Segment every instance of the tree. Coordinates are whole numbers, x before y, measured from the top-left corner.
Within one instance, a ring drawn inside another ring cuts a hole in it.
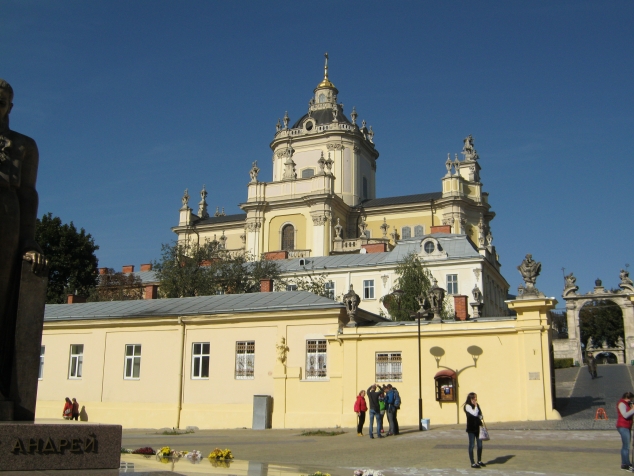
[[[337,297],[333,295],[333,290],[332,290],[326,286],[330,282],[328,279],[328,274],[322,273],[315,273],[312,268],[307,275],[301,276],[296,274],[290,277],[280,279],[276,287],[277,290],[285,290],[288,285],[294,285],[298,291],[307,291],[320,296],[329,298],[334,300]]]
[[[623,315],[619,306],[610,300],[595,300],[584,305],[579,314],[581,343],[586,347],[590,344],[594,347],[600,347],[605,340],[608,347],[614,347],[620,338],[624,339]]]
[[[59,217],[55,217],[49,212],[36,221],[36,229],[35,238],[42,248],[44,254],[49,260],[49,270],[47,296],[47,304],[66,303],[67,295],[74,293],[88,295],[97,283],[97,268],[98,260],[95,253],[99,248],[90,234],[87,234],[82,227],[78,232],[72,221],[68,224],[63,224]]]
[[[131,273],[116,272],[110,267],[104,274],[100,274],[98,280],[98,285],[92,289],[87,299],[88,302],[107,301],[113,301],[136,300],[143,299],[143,283],[140,277]]]
[[[410,316],[417,312],[420,308],[417,298],[422,295],[425,295],[431,286],[431,274],[428,269],[423,266],[417,254],[411,253],[398,265],[395,271],[398,276],[394,287],[392,291],[399,288],[404,293],[399,297],[395,297],[392,293],[385,296],[380,300],[389,312],[393,320],[398,321],[408,321],[414,319]]]
[[[159,289],[161,297],[175,298],[219,294],[233,294],[259,292],[260,288],[260,280],[265,278],[278,280],[280,272],[279,265],[273,261],[262,260],[250,262],[247,254],[236,255],[232,256],[220,247],[219,243],[215,240],[197,244],[178,242],[162,245],[162,255],[160,260],[154,262],[153,266],[160,284]]]

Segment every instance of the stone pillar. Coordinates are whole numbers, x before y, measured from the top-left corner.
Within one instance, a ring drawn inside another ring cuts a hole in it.
[[[624,325],[625,343],[625,363],[630,365],[634,357],[634,295],[629,295],[622,308]]]
[[[551,367],[550,358],[551,335],[548,320],[548,311],[555,308],[557,301],[553,298],[537,297],[533,298],[513,300],[508,303],[509,308],[516,311],[517,315],[516,326],[518,333],[518,362],[520,393],[523,397],[521,401],[515,403],[518,410],[518,420],[536,419],[543,416],[544,420],[561,420],[561,415],[554,409],[552,376],[554,371]]]

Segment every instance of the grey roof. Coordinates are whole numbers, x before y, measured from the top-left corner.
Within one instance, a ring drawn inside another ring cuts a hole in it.
[[[196,223],[197,225],[233,222],[245,221],[247,215],[244,213],[235,214],[222,216],[211,216],[207,218],[200,220]]]
[[[319,110],[316,110],[312,112],[311,116],[315,121],[317,125],[328,124],[333,123],[333,118],[332,109],[323,109]],[[352,124],[347,117],[342,113],[340,108],[337,108],[338,113],[337,116],[337,121],[349,124]],[[303,116],[293,124],[292,128],[297,128],[302,127],[304,120],[308,118],[308,114],[306,114]]]
[[[152,271],[145,271],[133,272],[132,274],[139,277],[141,280],[143,284],[157,283],[158,279],[155,271],[151,270]]]
[[[408,255],[412,253],[420,253],[422,240],[430,236],[436,238],[450,259],[479,258],[481,256],[467,235],[438,233],[436,234],[399,241],[392,251],[387,252],[360,254],[345,254],[320,257],[302,258],[307,264],[300,266],[300,258],[284,260],[278,262],[283,273],[302,271],[306,269],[316,269],[321,270],[362,267],[381,265],[393,265],[399,263]]]
[[[442,192],[433,192],[429,193],[401,196],[389,197],[365,200],[355,207],[357,208],[368,208],[392,205],[404,204],[420,202],[426,202],[442,198]]]
[[[221,295],[166,299],[115,301],[74,304],[46,304],[44,321],[49,322],[65,320],[99,319],[110,318],[168,317],[179,316],[212,315],[234,313],[343,308],[343,304],[305,291],[295,291],[291,292],[279,292]]]

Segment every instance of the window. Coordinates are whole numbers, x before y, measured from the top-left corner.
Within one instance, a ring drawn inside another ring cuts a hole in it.
[[[323,93],[319,95],[318,100],[319,103],[324,103],[325,101],[325,96]]]
[[[45,346],[41,344],[40,357],[38,379],[41,380],[43,379],[44,359],[45,351]]]
[[[368,182],[366,177],[363,177],[362,181],[363,191],[363,198],[364,200],[368,198]]]
[[[192,348],[192,379],[207,379],[209,375],[210,343],[193,343]]]
[[[329,298],[333,300],[335,300],[336,293],[335,292],[335,285],[334,281],[329,281],[325,283],[324,287],[327,292]]]
[[[389,353],[376,353],[376,382],[387,382],[402,381],[402,363],[401,352],[393,352]]]
[[[447,281],[447,293],[450,294],[458,294],[458,278],[457,274],[449,274],[448,273],[446,283]]]
[[[316,379],[325,378],[327,375],[326,367],[327,357],[327,340],[306,340],[306,371],[305,373],[306,379]]]
[[[69,378],[74,379],[79,379],[82,377],[83,355],[83,343],[78,345],[70,345],[70,357],[69,374]]]
[[[315,169],[311,168],[307,168],[307,169],[302,170],[301,175],[302,178],[309,178],[314,176],[315,174]]]
[[[414,227],[414,233],[415,237],[423,237],[424,235],[424,230],[423,226],[419,225],[418,225]]]
[[[292,224],[286,224],[282,229],[282,250],[286,250],[291,251],[295,249],[294,246],[295,242],[294,241],[294,228]]]
[[[138,344],[134,345],[126,345],[125,360],[125,370],[124,379],[139,379],[140,377],[141,349],[141,345]]]
[[[238,341],[236,344],[236,356],[235,379],[254,379],[254,363],[255,341]]]
[[[402,239],[412,238],[411,237],[411,228],[409,227],[403,227],[402,230]]]
[[[286,291],[297,291],[298,289],[297,285],[295,284],[287,284],[286,289]]]
[[[424,249],[426,253],[430,254],[434,252],[435,248],[434,242],[430,241],[427,241],[424,246]]]
[[[363,283],[363,293],[364,299],[374,299],[374,280],[364,280]]]

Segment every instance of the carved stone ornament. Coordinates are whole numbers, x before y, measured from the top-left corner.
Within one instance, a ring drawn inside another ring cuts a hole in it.
[[[386,219],[384,216],[384,221],[380,228],[382,231],[383,238],[387,238],[387,234],[389,229],[389,226],[386,221]]]
[[[463,140],[464,144],[463,148],[462,153],[465,157],[465,161],[475,161],[479,159],[476,149],[474,147],[474,140],[471,134]]]
[[[444,299],[446,291],[442,288],[438,286],[436,279],[434,277],[432,287],[428,290],[427,295],[427,299],[430,305],[430,309],[434,315],[432,321],[441,322],[441,313]]]
[[[285,148],[277,151],[276,154],[278,158],[284,159],[292,157],[294,150],[292,147],[289,146]]]
[[[522,298],[533,297],[542,297],[543,295],[535,286],[536,280],[541,271],[541,263],[533,260],[531,254],[527,254],[522,263],[517,268],[521,275],[525,283],[526,284],[517,289],[523,289],[520,293]]]
[[[367,136],[368,134],[368,139],[372,144],[373,142],[374,132],[372,128],[372,126],[370,126],[369,130]]]
[[[318,161],[319,169],[320,169],[317,175],[325,175],[325,167],[326,161],[324,158],[323,152],[322,150],[321,155]]]
[[[565,279],[565,287],[563,293],[563,297],[575,295],[579,288],[576,284],[576,277],[574,277],[572,271],[570,274],[564,277]]]
[[[359,237],[362,238],[366,238],[366,233],[367,227],[366,218],[363,216],[360,217],[359,230]]]
[[[391,238],[396,244],[396,242],[399,237],[398,233],[395,227],[394,226],[392,234],[391,232],[390,234]]]
[[[634,293],[634,282],[629,277],[629,271],[621,269],[620,274],[620,281],[619,286],[624,292],[633,293]]]
[[[332,144],[331,142],[331,144],[327,144],[327,149],[332,151],[333,150],[343,150],[344,148],[343,144],[339,143]]]
[[[279,117],[276,125],[276,132],[279,132],[281,130],[282,126]]]
[[[257,178],[260,171],[260,170],[257,165],[257,161],[252,162],[252,167],[250,171],[250,175],[251,183],[256,183],[258,182]]]
[[[337,223],[334,227],[336,236],[335,237],[336,240],[341,240],[341,233],[343,229],[343,226],[340,225],[340,220],[341,219],[337,218]]]
[[[207,206],[206,198],[208,194],[206,190],[205,185],[203,185],[203,188],[200,193],[201,199],[200,203],[199,201],[198,216],[202,219],[209,218],[209,214],[207,210]]]
[[[354,292],[352,283],[350,285],[349,290],[343,297],[343,304],[345,305],[347,314],[350,320],[349,323],[353,325],[357,325],[355,319],[357,310],[360,303],[360,297]]]
[[[220,249],[226,249],[226,244],[227,238],[225,234],[224,229],[221,236],[219,239],[219,245]]]
[[[476,278],[476,280],[479,280],[481,272],[482,271],[478,268],[474,268],[473,271],[474,274]]]
[[[254,232],[260,229],[262,225],[261,222],[257,221],[254,221],[246,223],[246,230],[249,232]]]
[[[332,169],[334,162],[335,161],[331,159],[330,151],[328,154],[328,158],[325,163],[325,164],[327,168],[327,173],[328,175],[332,175]]]
[[[244,232],[240,234],[240,238],[243,246],[246,244],[246,233]]]
[[[481,291],[477,285],[478,284],[476,284],[472,291],[472,295],[475,303],[481,303],[483,299],[483,296]]]
[[[360,147],[358,145],[354,145],[353,147],[353,151],[357,153],[360,151]]]
[[[358,115],[354,106],[353,105],[353,109],[350,116],[352,121],[352,125],[356,125],[356,120],[358,116]]]
[[[492,247],[493,240],[493,236],[490,231],[489,231],[486,237],[486,242],[488,247]]]
[[[284,164],[285,168],[283,176],[283,180],[295,180],[297,177],[296,168],[295,170],[296,165],[295,163],[290,156],[287,159]]]
[[[326,216],[322,215],[312,215],[311,217],[314,225],[317,226],[321,226],[325,225],[328,219]]]
[[[289,348],[284,337],[281,337],[280,342],[281,343],[276,344],[277,355],[278,355],[277,359],[282,365],[286,365],[287,358],[287,354],[290,349]]]
[[[185,189],[184,194],[181,200],[182,200],[182,209],[185,210],[189,208],[188,205],[188,204],[190,197],[188,193],[188,189]]]
[[[286,111],[283,119],[284,125],[284,129],[288,129],[288,126],[290,119],[288,115],[288,112]]]
[[[447,172],[446,176],[451,176],[452,174],[451,170],[453,164],[450,158],[450,154],[448,154],[447,160],[445,163],[446,168]]]

